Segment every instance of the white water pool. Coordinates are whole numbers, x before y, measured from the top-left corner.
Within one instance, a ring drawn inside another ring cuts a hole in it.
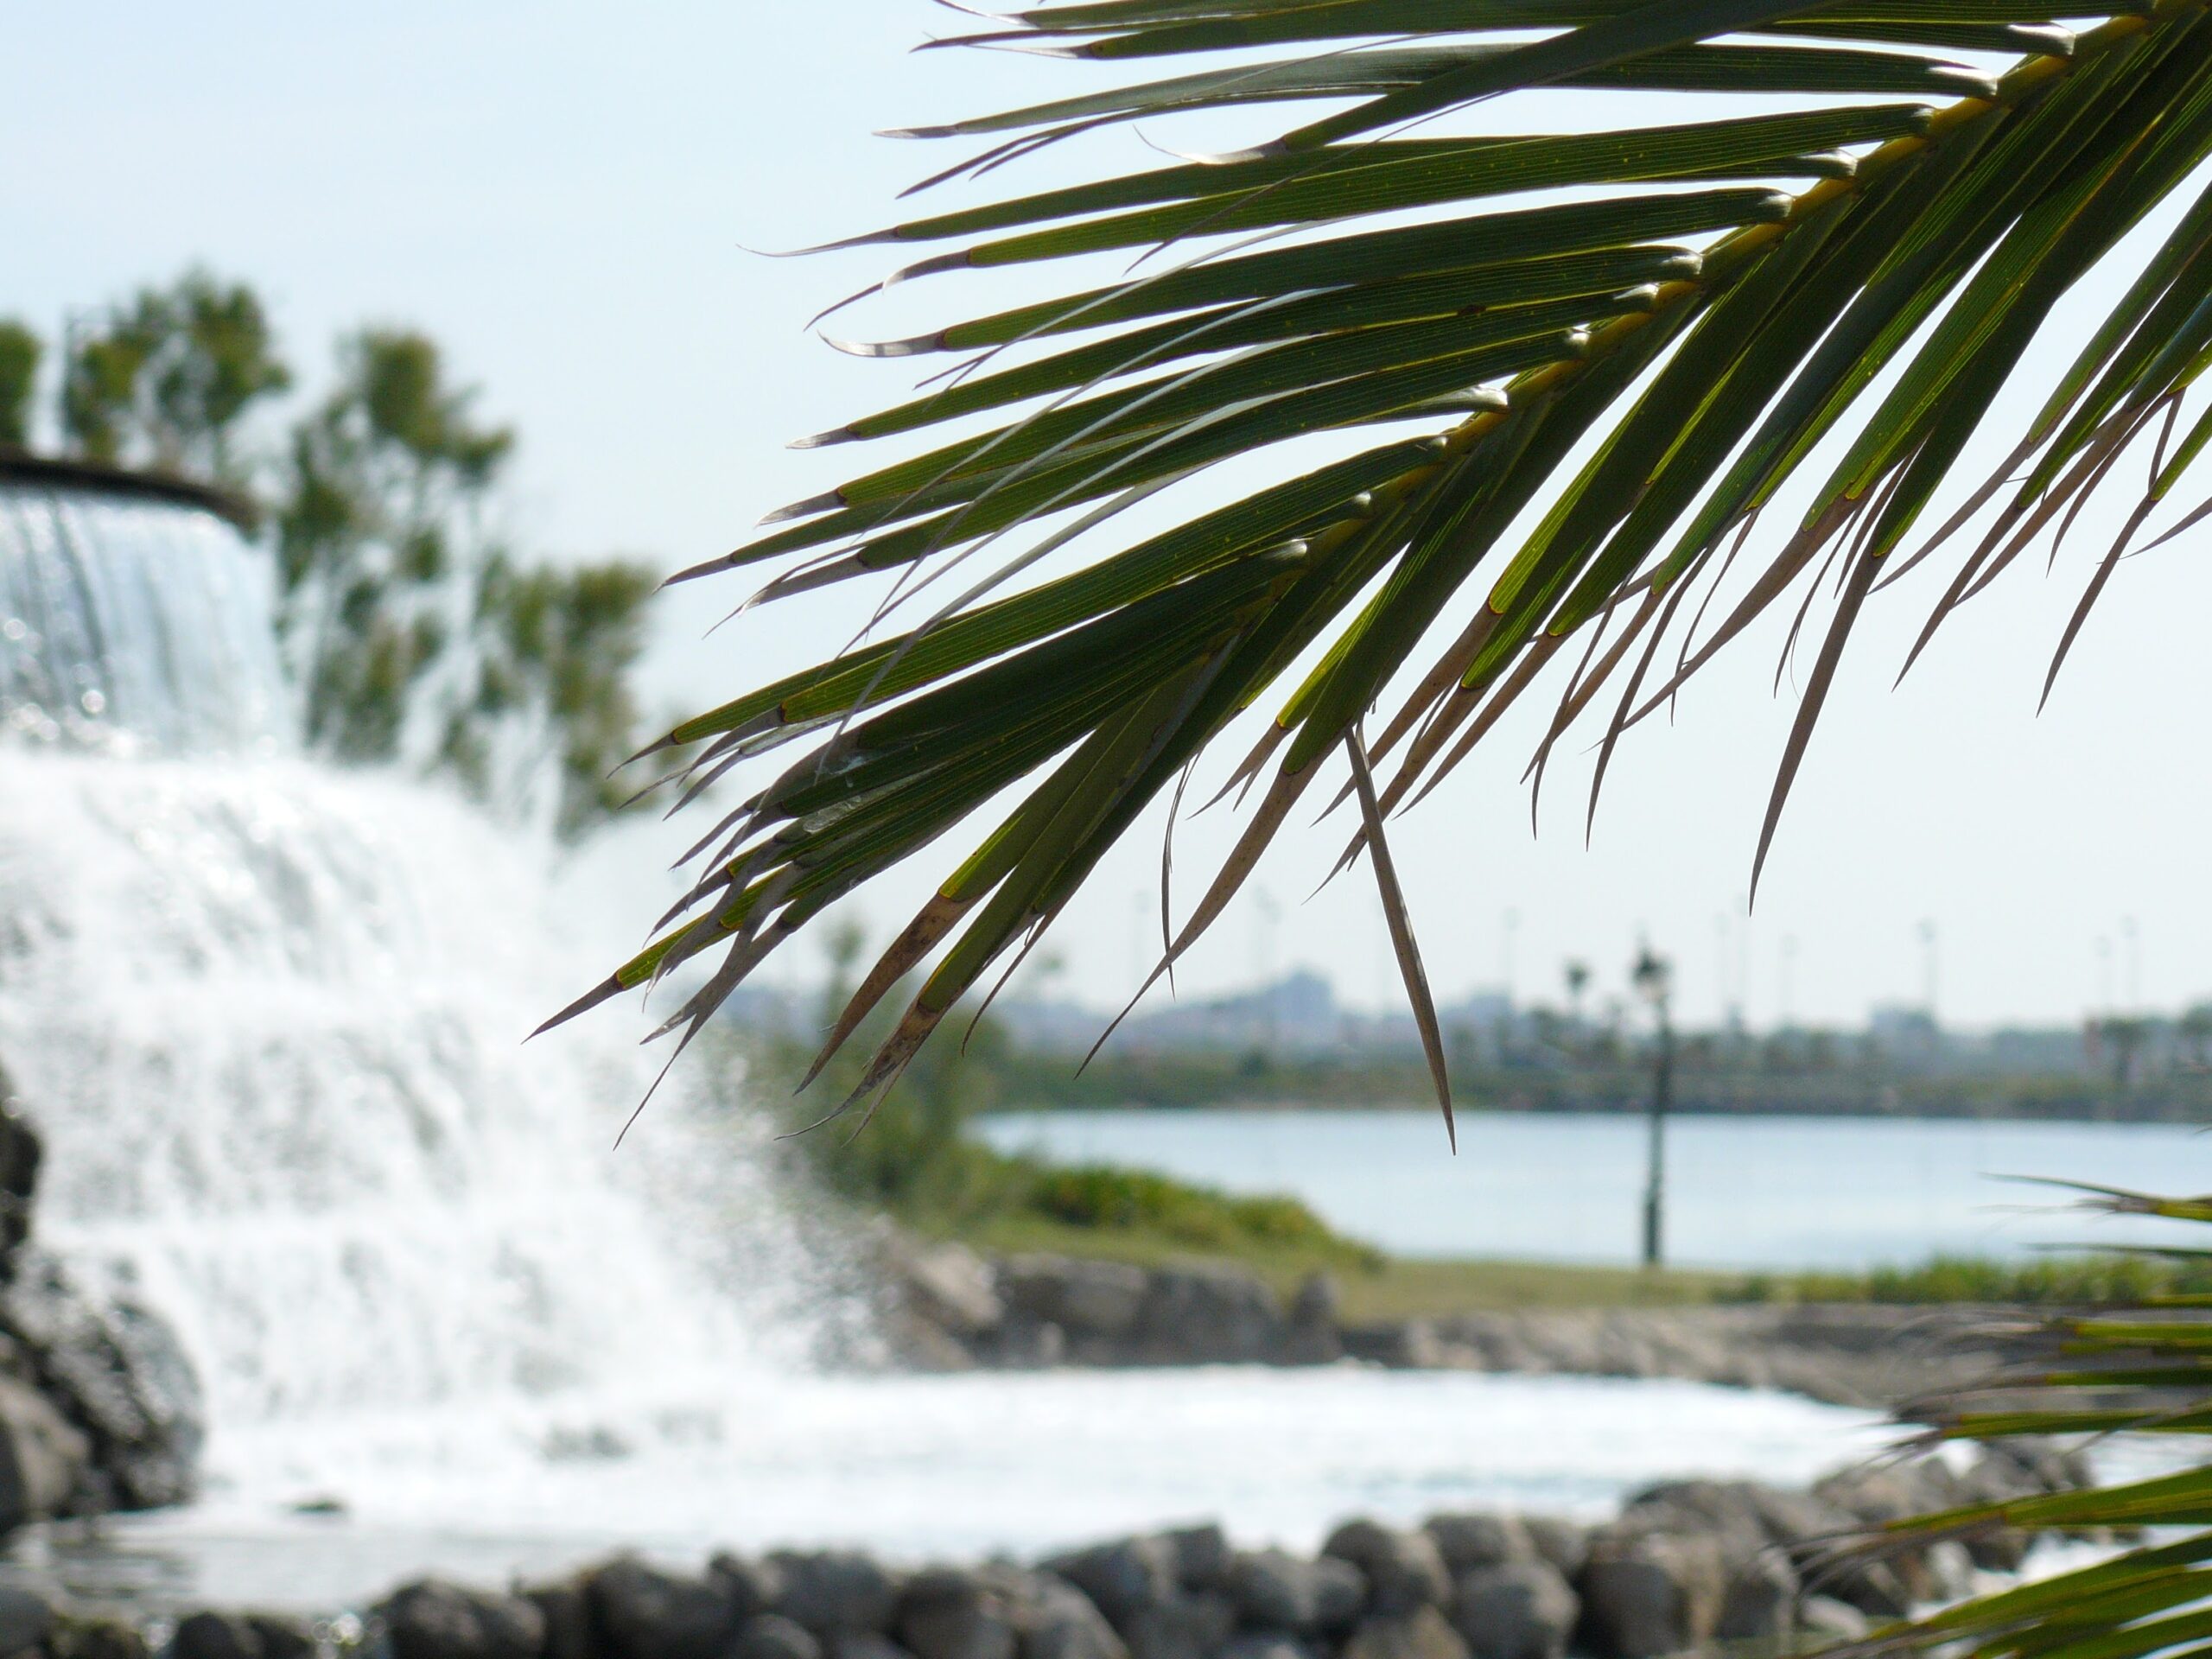
[[[426,1569],[487,1582],[552,1572],[620,1546],[696,1563],[714,1548],[850,1542],[906,1559],[1020,1554],[1180,1522],[1218,1519],[1239,1541],[1312,1548],[1336,1521],[1357,1513],[1407,1522],[1443,1508],[1494,1507],[1599,1517],[1642,1484],[1699,1472],[1799,1484],[1884,1443],[1872,1416],[1787,1396],[1684,1383],[1383,1372],[1349,1366],[1288,1373],[1255,1369],[788,1379],[743,1390],[718,1411],[639,1416],[358,1421],[315,1440],[232,1429],[213,1450],[223,1487],[192,1510],[113,1523],[95,1541],[58,1531],[17,1548],[14,1571],[95,1592],[322,1609],[359,1603]],[[316,1497],[341,1501],[342,1516],[301,1516],[290,1506]]]

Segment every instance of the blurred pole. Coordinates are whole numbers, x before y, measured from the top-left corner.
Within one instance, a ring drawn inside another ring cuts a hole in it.
[[[1674,1035],[1671,1024],[1669,964],[1645,945],[1642,948],[1631,977],[1637,989],[1652,1004],[1656,1016],[1658,1039],[1649,1117],[1647,1184],[1643,1208],[1643,1264],[1649,1270],[1662,1266],[1665,1171],[1665,1127],[1671,1107],[1674,1061]]]

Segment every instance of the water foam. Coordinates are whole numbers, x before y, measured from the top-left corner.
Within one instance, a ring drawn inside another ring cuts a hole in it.
[[[582,973],[540,915],[544,863],[458,804],[389,779],[339,776],[300,762],[243,767],[210,760],[137,761],[13,752],[0,822],[0,1049],[49,1142],[39,1231],[86,1268],[125,1279],[176,1325],[210,1394],[213,1474],[271,1495],[288,1480],[312,1486],[334,1436],[397,1433],[435,1459],[453,1430],[527,1460],[592,1436],[625,1444],[727,1398],[733,1378],[795,1369],[815,1333],[795,1306],[808,1282],[791,1220],[737,1124],[707,1142],[672,1097],[619,1154],[613,1135],[650,1075],[619,1020],[523,1048],[518,1039]],[[721,1207],[708,1214],[671,1201],[677,1173],[711,1165]]]

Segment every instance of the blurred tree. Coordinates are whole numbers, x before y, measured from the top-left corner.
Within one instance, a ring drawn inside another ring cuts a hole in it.
[[[19,321],[0,319],[0,447],[24,448],[28,445],[33,397],[43,348],[38,336]]]
[[[236,489],[246,482],[235,441],[238,425],[255,402],[289,387],[291,372],[276,354],[274,337],[262,302],[251,289],[195,269],[166,289],[143,289],[77,338],[64,365],[62,423],[72,448],[92,460],[151,465],[164,471],[201,477]]]
[[[628,677],[644,642],[644,607],[655,584],[646,569],[620,561],[572,568],[525,567],[486,529],[487,499],[515,445],[512,429],[479,422],[474,390],[453,385],[436,343],[413,331],[371,328],[341,341],[338,385],[292,432],[277,521],[282,627],[306,694],[309,741],[348,762],[411,762],[455,778],[477,798],[510,810],[543,813],[562,834],[573,836],[617,807],[626,792],[607,779],[632,748],[639,715]]]

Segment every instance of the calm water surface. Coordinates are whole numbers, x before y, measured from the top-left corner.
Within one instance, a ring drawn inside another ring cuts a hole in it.
[[[1669,1128],[1669,1255],[1678,1263],[1750,1268],[1854,1268],[1916,1262],[1936,1252],[2019,1256],[2045,1246],[2158,1241],[2160,1230],[2069,1211],[2069,1195],[2002,1179],[2038,1175],[2165,1193],[2212,1191],[2212,1139],[2187,1126],[1744,1116],[1675,1118]],[[980,1132],[1000,1149],[1035,1151],[1060,1161],[1106,1161],[1144,1166],[1242,1192],[1292,1192],[1340,1230],[1401,1254],[1630,1263],[1637,1251],[1646,1151],[1643,1120],[1617,1115],[1462,1113],[1456,1159],[1434,1111],[1198,1109],[1007,1113],[984,1119]]]

